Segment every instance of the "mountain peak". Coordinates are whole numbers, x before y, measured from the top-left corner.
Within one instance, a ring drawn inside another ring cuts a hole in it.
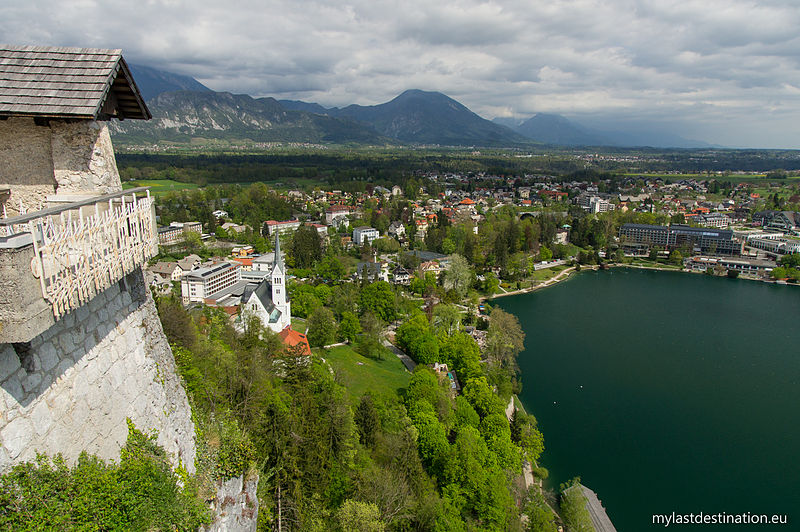
[[[129,64],[137,85],[146,102],[165,92],[184,91],[213,92],[209,88],[202,84],[192,77],[156,69],[155,68],[134,64]]]

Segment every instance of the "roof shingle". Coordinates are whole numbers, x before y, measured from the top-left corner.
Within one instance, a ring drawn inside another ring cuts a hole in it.
[[[0,116],[26,116],[60,118],[106,119],[111,118],[149,119],[151,115],[119,50],[53,47],[0,45]]]

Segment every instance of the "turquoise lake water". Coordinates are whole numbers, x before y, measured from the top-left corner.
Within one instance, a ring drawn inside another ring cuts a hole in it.
[[[493,303],[517,315],[526,333],[525,350],[519,357],[523,388],[520,398],[527,409],[537,417],[547,446],[541,461],[549,470],[551,487],[575,476],[598,494],[619,532],[665,529],[652,524],[652,514],[726,513],[788,514],[789,525],[768,528],[800,531],[800,288],[674,272],[615,269],[607,271],[584,272],[565,282],[542,291],[499,299]],[[713,526],[713,530],[737,530],[759,528]]]

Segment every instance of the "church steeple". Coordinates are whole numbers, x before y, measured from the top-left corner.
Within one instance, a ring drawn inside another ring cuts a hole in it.
[[[271,275],[272,302],[281,313],[278,330],[282,330],[286,326],[290,324],[290,319],[291,313],[286,284],[286,270],[280,248],[280,235],[276,233],[276,238],[274,252],[275,253]]]
[[[273,265],[273,271],[276,267],[280,267],[281,271],[284,271],[284,267],[283,258],[281,254],[280,247],[280,235],[278,231],[276,232],[275,255]]]

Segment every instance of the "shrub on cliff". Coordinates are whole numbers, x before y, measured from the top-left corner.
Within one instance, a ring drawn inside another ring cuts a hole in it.
[[[176,473],[172,471],[166,453],[156,442],[154,436],[142,433],[129,422],[129,432],[126,444],[122,449],[119,463],[106,463],[97,457],[83,453],[71,468],[60,454],[53,458],[38,454],[35,461],[16,465],[10,472],[0,476],[0,530],[47,530],[62,529],[101,530],[196,530],[200,524],[210,522],[209,510],[197,495],[194,484],[188,479],[181,488]]]

